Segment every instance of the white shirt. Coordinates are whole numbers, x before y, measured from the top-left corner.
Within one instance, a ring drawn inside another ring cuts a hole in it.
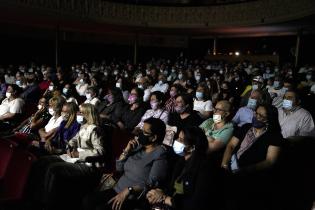
[[[310,113],[306,110],[302,108],[299,108],[296,110],[287,114],[286,114],[282,108],[281,108],[279,109],[278,110],[278,115],[279,121],[281,128],[283,137],[285,138],[293,136],[307,136],[314,132],[314,122]]]
[[[58,128],[63,120],[62,116],[59,116],[57,119],[54,115],[53,117],[51,117],[49,121],[46,125],[45,128],[45,132],[48,132],[52,130],[53,129]]]
[[[194,102],[194,108],[192,108],[196,111],[200,112],[209,111],[213,111],[213,107],[212,102],[211,100],[203,101],[199,101],[195,99]]]
[[[144,101],[145,102],[149,101],[151,93],[151,88],[148,88],[144,90],[143,102]]]
[[[81,96],[85,96],[85,93],[88,87],[88,84],[82,84],[80,83],[76,85],[76,89],[78,94]]]
[[[162,109],[152,110],[154,109],[150,109],[145,112],[145,113],[142,117],[140,123],[135,127],[138,127],[142,129],[143,127],[144,121],[149,118],[151,117],[155,118],[159,118],[160,119],[166,124],[168,123],[168,119],[169,115],[168,111]]]
[[[73,97],[71,97],[67,99],[66,98],[66,102],[73,102],[77,104],[78,104],[77,100]]]
[[[100,102],[100,100],[96,97],[92,98],[91,100],[87,99],[84,103],[93,104],[91,105],[97,106]]]
[[[10,101],[9,100],[8,98],[5,98],[2,102],[0,106],[0,116],[1,116],[8,113],[22,113],[22,109],[24,105],[24,100],[20,98],[17,98]]]
[[[157,82],[151,90],[152,92],[156,91],[160,91],[161,92],[166,93],[169,87],[168,83],[166,83],[160,84],[158,81],[158,84]]]

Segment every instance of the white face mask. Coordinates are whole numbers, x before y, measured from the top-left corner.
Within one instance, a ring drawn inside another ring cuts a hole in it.
[[[82,79],[81,78],[79,82],[82,84],[84,83],[84,80]]]
[[[84,117],[81,115],[77,115],[76,119],[79,124],[83,124],[84,120]]]
[[[16,80],[16,85],[20,87],[21,85],[21,81],[20,80]]]
[[[6,92],[6,98],[10,98],[12,94],[8,92]]]
[[[116,85],[117,88],[121,88],[122,85],[120,85],[122,84],[117,82]]]
[[[68,89],[67,88],[63,88],[63,94],[67,95],[66,94],[68,93]]]
[[[219,123],[223,120],[222,119],[221,115],[217,114],[215,114],[214,113],[213,118],[214,123]]]
[[[183,77],[182,73],[181,75],[180,73],[178,76],[178,80],[179,78],[181,80]]]
[[[87,93],[86,96],[87,100],[90,100],[92,97],[90,93]]]
[[[160,85],[164,84],[163,83],[163,81],[161,80],[157,83]]]
[[[139,84],[138,85],[139,90],[140,89],[144,89],[143,85]]]
[[[256,84],[252,86],[252,90],[257,90],[258,88],[258,84],[257,86]]]
[[[197,81],[200,81],[201,77],[200,75],[196,75],[195,78]]]
[[[49,88],[49,91],[53,91],[54,87],[55,86],[49,86],[48,90]]]
[[[39,111],[40,110],[44,107],[43,106],[39,104],[37,107]]]
[[[55,112],[53,109],[54,108],[49,108],[48,111],[51,116],[54,116]]]
[[[293,106],[293,101],[285,99],[283,101],[282,107],[287,110],[291,110]]]
[[[177,140],[175,140],[173,144],[173,149],[175,153],[176,154],[180,156],[184,156],[184,153],[185,145]]]

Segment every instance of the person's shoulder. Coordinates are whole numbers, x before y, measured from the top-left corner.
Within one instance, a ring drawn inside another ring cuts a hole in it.
[[[307,110],[303,108],[301,108],[297,110],[297,112],[299,115],[310,116],[311,116],[310,112]]]
[[[162,145],[160,145],[154,150],[153,154],[154,153],[155,158],[166,158],[168,154],[168,150],[166,146]]]

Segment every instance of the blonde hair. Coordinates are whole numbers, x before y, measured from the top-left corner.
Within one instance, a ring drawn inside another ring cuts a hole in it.
[[[76,115],[79,109],[77,104],[73,102],[67,102],[69,103],[65,103],[64,106],[67,106],[69,110],[69,117],[67,122],[65,126],[65,128],[69,128],[74,121],[76,121]]]
[[[63,97],[59,96],[60,97],[54,97],[49,100],[49,105],[51,104],[53,107],[55,112],[59,115],[61,114],[62,109],[64,102],[65,104],[65,99]]]
[[[88,122],[86,123],[91,125],[92,124],[99,125],[100,123],[99,115],[94,105],[86,103],[80,105],[82,115],[86,120]]]

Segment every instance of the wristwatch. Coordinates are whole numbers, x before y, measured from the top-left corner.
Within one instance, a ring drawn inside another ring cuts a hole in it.
[[[128,188],[129,194],[132,194],[134,190],[133,187],[129,186]]]

